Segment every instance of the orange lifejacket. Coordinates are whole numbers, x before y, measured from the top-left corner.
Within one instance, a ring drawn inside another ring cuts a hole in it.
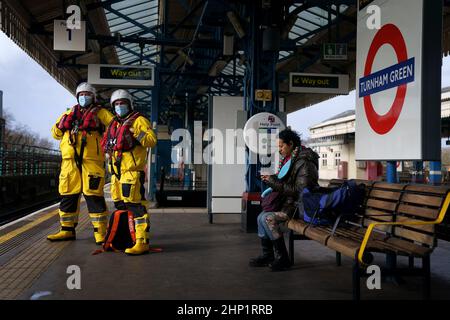
[[[75,129],[83,131],[99,131],[99,132],[103,131],[103,126],[99,119],[97,115],[101,108],[102,107],[94,105],[90,107],[82,113],[80,105],[75,105],[72,109],[70,113],[63,116],[57,126],[61,130],[71,130]]]

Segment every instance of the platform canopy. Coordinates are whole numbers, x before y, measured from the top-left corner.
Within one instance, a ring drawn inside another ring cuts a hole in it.
[[[0,29],[15,42],[66,88],[74,92],[78,83],[87,79],[87,64],[154,65],[161,78],[157,86],[160,95],[159,106],[162,123],[171,113],[184,111],[187,105],[195,106],[194,115],[201,118],[207,117],[208,95],[243,95],[246,59],[239,35],[226,13],[234,11],[242,24],[246,23],[245,1],[199,0],[90,0],[83,1],[43,0],[0,0]],[[348,74],[350,78],[350,89],[354,89],[355,80],[356,32],[356,0],[284,0],[284,20],[279,58],[276,69],[278,73],[280,96],[286,99],[287,112],[292,112],[331,98],[330,94],[289,93],[289,72],[295,72]],[[53,20],[67,18],[66,9],[71,4],[81,5],[83,20],[87,21],[88,41],[87,51],[83,53],[57,52],[53,50]],[[348,59],[344,61],[325,61],[321,58],[324,43],[347,43]],[[138,109],[150,113],[152,101],[152,90],[132,89]],[[443,55],[448,55],[450,50],[450,0],[444,0],[444,38]],[[233,35],[236,40],[231,54],[224,55],[224,36]],[[111,89],[99,89],[105,100]]]

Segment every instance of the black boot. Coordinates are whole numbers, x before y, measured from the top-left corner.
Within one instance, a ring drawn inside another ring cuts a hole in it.
[[[262,250],[263,254],[255,258],[250,259],[249,265],[252,267],[263,267],[267,266],[274,261],[274,257],[273,244],[271,240],[262,238],[261,241]]]
[[[273,241],[273,245],[275,249],[276,258],[270,266],[273,272],[274,271],[283,271],[290,268],[291,267],[291,263],[286,247],[284,239],[284,237],[282,237],[278,239]]]

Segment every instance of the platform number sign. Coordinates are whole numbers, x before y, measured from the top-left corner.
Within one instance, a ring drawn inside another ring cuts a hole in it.
[[[80,28],[70,28],[67,20],[54,20],[54,50],[59,51],[67,51],[86,52],[86,32],[85,21],[80,21]]]

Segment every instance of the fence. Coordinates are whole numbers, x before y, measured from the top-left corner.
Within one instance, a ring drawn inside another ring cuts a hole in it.
[[[60,170],[61,156],[60,151],[36,146],[21,145],[8,143],[2,142],[4,143],[0,143],[0,176],[19,176],[52,175],[57,175]]]

